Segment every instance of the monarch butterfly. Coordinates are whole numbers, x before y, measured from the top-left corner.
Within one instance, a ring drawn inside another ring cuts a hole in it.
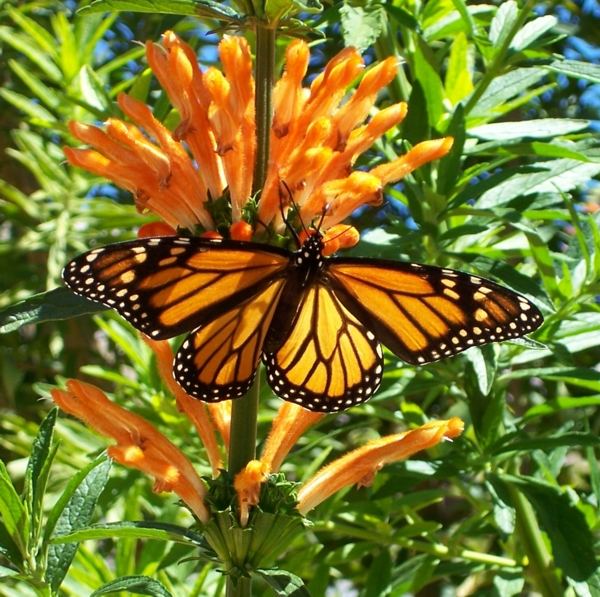
[[[174,359],[174,378],[189,394],[209,403],[240,397],[249,390],[262,354],[269,384],[277,396],[314,411],[339,411],[366,401],[381,384],[383,365],[381,343],[406,362],[419,365],[453,355],[474,346],[518,337],[534,331],[544,321],[538,309],[524,297],[489,280],[450,269],[379,259],[323,256],[323,239],[318,231],[303,242],[295,252],[261,243],[181,237],[143,238],[91,250],[68,263],[62,274],[66,284],[76,293],[115,309],[137,329],[154,339],[164,339],[189,332]]]

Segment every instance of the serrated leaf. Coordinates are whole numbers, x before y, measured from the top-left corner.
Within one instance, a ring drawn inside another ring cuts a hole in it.
[[[596,83],[600,83],[600,65],[587,62],[572,60],[556,60],[545,67],[550,70],[564,74],[564,75],[578,79],[585,79]]]
[[[594,549],[594,538],[587,524],[583,513],[572,504],[567,494],[563,492],[557,487],[529,477],[502,475],[498,477],[504,482],[517,487],[525,496],[533,507],[537,516],[541,527],[547,534],[551,542],[553,555],[557,566],[561,568],[567,576],[576,580],[585,580],[596,570],[597,566]]]
[[[387,22],[387,16],[384,7],[379,4],[355,5],[344,3],[339,10],[341,21],[342,32],[346,46],[354,46],[360,52],[364,51],[375,43],[385,29]]]
[[[112,580],[90,594],[90,597],[115,593],[121,591],[126,591],[129,593],[145,595],[149,595],[153,597],[171,597],[171,594],[162,583],[150,577],[141,575],[125,576]]]
[[[524,27],[519,30],[511,41],[509,48],[515,51],[520,51],[525,49],[545,33],[557,24],[557,18],[551,15],[544,15],[533,20],[524,25]]]
[[[80,482],[76,484],[71,483],[66,487],[70,494],[66,503],[60,502],[61,509],[54,526],[54,533],[58,535],[70,533],[87,526],[92,517],[96,503],[105,486],[108,478],[111,462],[105,458],[96,462],[83,478],[75,477]],[[70,566],[78,547],[78,543],[66,543],[64,544],[51,544],[48,549],[47,567],[45,579],[55,592],[61,584]],[[52,516],[58,514],[53,509]]]
[[[14,331],[27,324],[58,320],[105,311],[106,307],[74,294],[66,288],[57,288],[46,292],[38,294],[0,310],[0,333],[6,333]]]
[[[256,569],[256,574],[262,577],[274,590],[279,597],[310,597],[310,596],[302,580],[297,576],[287,571],[276,569]]]
[[[300,13],[317,14],[323,10],[322,4],[317,0],[309,0],[305,1],[297,0],[264,0],[264,12],[268,21],[278,21],[283,18],[291,17]]]
[[[41,423],[36,437],[33,442],[25,474],[25,483],[24,500],[28,505],[32,522],[32,546],[37,542],[37,534],[42,517],[42,503],[51,464],[56,453],[56,447],[52,450],[52,440],[58,409],[53,407]]]

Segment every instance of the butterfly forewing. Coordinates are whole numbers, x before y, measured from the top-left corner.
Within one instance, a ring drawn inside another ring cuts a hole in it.
[[[461,352],[473,346],[520,337],[535,330],[544,321],[537,308],[524,297],[488,280],[453,270],[428,266],[378,260],[348,259],[331,259],[325,275],[341,302],[397,356],[412,364],[424,364]]]
[[[265,352],[264,358],[266,365],[268,383],[279,397],[314,411],[332,412],[342,410],[365,401],[376,391],[381,382],[383,360],[380,346],[373,333],[365,328],[336,297],[325,284],[315,283],[305,288],[286,340],[273,352]]]
[[[253,243],[238,243],[186,237],[156,237],[124,242],[92,250],[76,258],[64,268],[63,277],[67,285],[76,293],[115,309],[135,327],[154,339],[168,338],[189,331],[211,320],[251,297],[282,275],[289,262],[289,252]]]
[[[233,308],[194,331],[183,343],[175,358],[174,375],[178,383],[193,397],[210,402],[216,402],[243,396],[251,387],[262,351],[264,340],[272,320],[284,283],[283,279],[278,279],[238,307]]]

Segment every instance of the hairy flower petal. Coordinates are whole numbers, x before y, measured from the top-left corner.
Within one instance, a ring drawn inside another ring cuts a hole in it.
[[[101,390],[92,385],[75,380],[68,380],[67,390],[53,389],[52,394],[53,401],[64,411],[82,420],[101,434],[116,440],[117,444],[109,449],[109,453],[115,460],[138,469],[155,477],[157,487],[168,489],[178,494],[202,522],[207,522],[209,517],[204,501],[206,490],[202,481],[185,455],[152,425],[141,417],[126,410],[109,400]]]
[[[448,420],[432,421],[414,430],[374,440],[327,465],[302,486],[298,495],[298,511],[305,514],[333,494],[343,488],[354,484],[363,485],[370,484],[376,472],[385,464],[405,459],[417,452],[433,447],[446,438],[453,439],[462,433],[464,425],[460,419],[454,417]]]

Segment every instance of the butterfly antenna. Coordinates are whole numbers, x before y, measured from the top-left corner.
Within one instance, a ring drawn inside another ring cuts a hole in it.
[[[330,204],[326,203],[323,208],[319,221],[315,229],[316,229],[317,233],[319,233],[325,217],[327,214],[330,208]]]
[[[284,223],[286,227],[291,233],[299,248],[302,244],[299,236],[295,229],[292,227],[283,211],[283,202],[280,200],[279,204],[281,216]],[[291,190],[285,181],[281,179],[280,184],[284,187],[287,192],[290,202],[298,214],[299,215],[298,207],[294,201],[293,196]],[[300,220],[301,224],[304,231],[308,234],[308,232],[301,219]]]

